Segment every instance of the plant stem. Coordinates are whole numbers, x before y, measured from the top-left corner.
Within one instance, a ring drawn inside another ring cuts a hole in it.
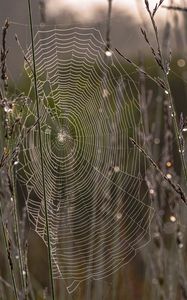
[[[166,67],[164,58],[161,46],[160,47],[160,43],[158,31],[154,18],[154,14],[151,13],[149,6],[149,1],[145,0],[146,8],[150,17],[150,18],[155,35],[157,45],[157,49],[160,61],[160,63],[158,64],[161,69],[163,73],[163,76],[166,87],[166,91],[168,95],[169,103],[170,104],[174,130],[180,155],[181,162],[184,175],[186,181],[187,183],[187,167],[185,161],[183,152],[183,148],[180,139],[180,133],[178,125],[176,113],[174,104],[171,91],[170,85],[168,77],[168,73]]]
[[[48,217],[48,211],[46,193],[45,181],[44,170],[44,164],[42,147],[41,126],[40,121],[39,100],[37,85],[37,76],[36,72],[35,53],[34,43],[33,26],[32,17],[31,4],[31,0],[28,0],[28,9],[30,25],[31,42],[32,46],[33,69],[34,84],[35,90],[36,106],[37,110],[38,126],[39,141],[40,157],[41,163],[42,183],[43,187],[44,207],[45,213],[46,233],[47,237],[48,255],[49,267],[50,279],[51,287],[52,299],[55,300],[54,281],[53,279],[52,264],[51,246],[50,239],[50,231]]]
[[[141,146],[137,144],[135,140],[131,138],[129,138],[132,143],[133,144],[134,144],[139,151],[142,152],[145,157],[151,164],[160,174],[163,179],[167,182],[169,183],[169,184],[172,188],[180,197],[182,201],[186,204],[187,204],[187,200],[186,196],[184,192],[180,186],[180,185],[174,183],[171,179],[166,176],[154,161],[146,152]]]
[[[183,150],[183,149],[180,138],[180,134],[177,120],[176,115],[175,109],[172,97],[170,86],[167,75],[165,73],[165,81],[167,85],[167,90],[169,94],[168,94],[170,106],[171,106],[171,110],[173,122],[174,130],[176,136],[177,144],[179,150],[181,161],[183,171],[186,182],[187,184],[187,167],[185,161]]]
[[[111,28],[111,21],[112,5],[112,1],[114,0],[108,0],[108,10],[107,25],[106,40],[106,50],[110,50],[111,42],[110,36]]]
[[[3,220],[3,216],[1,202],[0,200],[0,217],[2,226],[3,236],[4,241],[6,249],[8,261],[10,259],[8,258],[10,254],[9,255],[8,244],[6,233],[5,226]],[[17,291],[15,278],[13,270],[13,268],[10,264],[10,263],[9,261],[9,266],[10,270],[11,278],[13,286],[13,287],[15,298],[17,300],[19,299]]]
[[[24,264],[23,262],[22,247],[20,237],[19,219],[18,216],[17,197],[16,192],[15,181],[16,175],[14,171],[14,166],[13,169],[11,173],[12,175],[12,187],[11,189],[13,205],[13,211],[15,226],[15,231],[16,241],[18,249],[19,261],[19,267],[21,274],[21,280],[23,288],[25,293],[25,298],[23,299],[27,299],[27,290],[25,276]],[[9,184],[11,185],[11,181]],[[10,181],[10,178],[9,179]]]

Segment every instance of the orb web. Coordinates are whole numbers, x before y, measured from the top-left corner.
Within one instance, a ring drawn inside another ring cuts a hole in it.
[[[68,292],[74,291],[80,282],[91,278],[96,280],[109,276],[131,260],[138,249],[146,244],[149,239],[149,225],[152,213],[143,179],[143,171],[145,167],[145,161],[141,154],[129,141],[129,135],[140,144],[140,135],[143,131],[141,124],[141,114],[138,102],[138,90],[135,83],[125,70],[114,53],[106,56],[105,49],[105,43],[99,31],[92,28],[83,29],[79,28],[63,29],[56,28],[48,31],[40,31],[36,34],[35,41],[37,81],[40,106],[40,119],[46,193],[54,277],[67,280]],[[21,181],[26,188],[26,199],[29,217],[34,229],[47,244],[45,216],[39,142],[39,136],[36,122],[37,118],[36,104],[34,100],[28,108],[24,118],[24,127],[27,132],[23,141],[18,172]],[[34,87],[32,69],[32,51],[30,46],[27,53],[28,62],[25,63],[25,69],[30,79],[30,88],[29,95],[32,99],[34,92]]]

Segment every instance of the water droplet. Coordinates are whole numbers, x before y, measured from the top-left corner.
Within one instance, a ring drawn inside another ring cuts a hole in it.
[[[109,96],[109,91],[107,89],[103,89],[103,98],[105,98]]]
[[[182,154],[184,153],[184,149],[180,150],[182,149],[179,149],[179,153],[183,153]]]
[[[122,213],[120,212],[119,211],[116,215],[116,219],[117,221],[121,219],[122,217]]]
[[[19,164],[19,160],[17,159],[18,160],[14,161],[14,165],[18,165]]]
[[[12,111],[12,107],[11,106],[7,104],[7,105],[4,106],[4,110],[7,114],[8,113]]]
[[[112,52],[110,50],[106,50],[105,53],[105,54],[107,57],[111,57],[112,56]]]
[[[166,73],[168,76],[170,72],[170,67],[168,67],[168,69]]]
[[[171,168],[172,167],[172,163],[173,162],[170,161],[166,162],[166,166],[167,168]]]
[[[177,65],[181,68],[183,68],[186,64],[185,60],[184,59],[180,59],[177,61]]]
[[[160,139],[159,138],[155,138],[154,141],[154,143],[158,145],[159,143],[160,145]]]
[[[114,168],[114,172],[117,173],[121,170],[120,169],[119,166],[115,166]]]
[[[48,127],[45,131],[46,134],[50,134],[51,133],[51,129],[49,128]]]
[[[170,216],[170,221],[174,223],[175,221],[176,223],[176,217],[173,215]]]
[[[168,95],[169,95],[169,93],[166,89],[165,91],[165,94]]]
[[[13,202],[13,197],[12,198],[11,196],[10,201]]]
[[[185,132],[187,132],[187,126],[185,126],[182,131]]]
[[[178,245],[179,248],[182,249],[184,245],[182,245],[184,244],[180,242]]]
[[[150,189],[149,192],[152,196],[155,192],[154,189]]]
[[[169,180],[170,179],[172,178],[172,175],[169,173],[167,173],[166,176]]]
[[[160,236],[159,232],[155,232],[153,235],[154,238],[159,238]]]
[[[15,258],[18,259],[19,259],[19,255],[16,255]]]
[[[22,273],[25,277],[26,274],[26,271],[24,269]]]

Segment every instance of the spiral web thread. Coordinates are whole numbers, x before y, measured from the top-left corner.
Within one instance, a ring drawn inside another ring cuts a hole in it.
[[[138,91],[134,82],[119,62],[113,52],[111,56],[106,56],[105,49],[105,44],[98,30],[92,28],[82,29],[77,27],[69,29],[54,29],[47,31],[39,31],[35,37],[35,44],[38,87],[40,103],[40,120],[41,126],[49,225],[53,262],[53,273],[55,278],[62,278],[67,281],[68,291],[72,292],[76,289],[80,282],[89,279],[100,279],[110,275],[127,263],[135,256],[137,249],[145,245],[149,239],[149,225],[152,213],[143,179],[142,171],[145,167],[145,162],[141,154],[129,141],[129,135],[140,144],[141,116],[138,101]],[[36,232],[46,243],[46,227],[44,213],[43,189],[37,126],[33,126],[27,133],[22,146],[18,173],[21,181],[26,188],[27,206],[30,220]],[[33,100],[24,117],[25,131],[37,121],[36,104]],[[29,95],[32,99],[34,89],[32,69],[32,51],[29,47],[27,55],[30,64],[25,63],[25,69],[31,80]]]

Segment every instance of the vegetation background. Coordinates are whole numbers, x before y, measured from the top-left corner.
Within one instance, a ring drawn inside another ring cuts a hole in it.
[[[11,119],[11,125],[6,121],[8,110],[19,99],[20,107],[25,99],[23,95],[29,88],[22,69],[24,58],[24,52],[30,43],[29,25],[25,28],[22,24],[29,24],[28,9],[28,2],[10,3],[3,1],[0,5],[0,19],[2,27],[1,44],[1,84],[0,88],[1,104],[0,116],[1,120],[0,149],[1,156],[0,165],[0,275],[0,299],[81,299],[91,300],[95,299],[132,300],[136,299],[145,300],[169,300],[187,299],[186,250],[187,243],[186,226],[187,209],[186,204],[186,179],[185,175],[186,155],[186,149],[185,144],[187,123],[186,119],[187,113],[187,59],[186,55],[187,33],[187,3],[182,0],[180,6],[176,6],[173,0],[166,9],[163,1],[157,1],[158,5],[155,10],[155,16],[149,8],[148,1],[143,1],[145,11],[141,25],[130,16],[111,9],[110,13],[103,10],[99,11],[97,19],[89,21],[87,25],[99,28],[105,37],[107,26],[110,17],[109,45],[113,51],[117,48],[121,55],[121,61],[127,71],[138,84],[140,95],[140,102],[145,134],[141,145],[143,149],[142,154],[149,164],[145,177],[153,207],[155,212],[151,225],[151,241],[139,251],[132,261],[107,278],[97,281],[87,281],[82,283],[74,293],[68,294],[63,280],[54,280],[55,296],[51,287],[50,274],[50,266],[48,260],[48,250],[37,234],[30,228],[25,207],[25,200],[19,191],[19,182],[13,171],[12,165],[17,162],[17,146],[13,129],[19,131],[19,121],[16,117]],[[44,1],[32,1],[33,25],[46,23],[51,25],[59,22],[67,25],[78,24],[75,16],[64,12],[55,19],[46,14]],[[163,10],[167,11],[167,19],[159,19],[159,13]],[[149,39],[144,31],[140,32],[140,27],[144,28],[149,34]],[[108,0],[108,9],[113,1]],[[20,96],[17,90],[24,92]],[[173,53],[170,56],[170,47]],[[159,40],[156,38],[159,32]]]

